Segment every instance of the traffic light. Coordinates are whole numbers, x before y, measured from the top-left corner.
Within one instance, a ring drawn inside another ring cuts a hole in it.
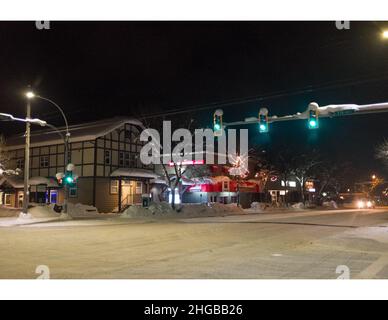
[[[74,175],[72,171],[67,171],[64,176],[62,180],[62,184],[65,185],[69,186],[71,187],[75,185],[78,177],[77,175]]]
[[[269,131],[268,111],[268,109],[264,108],[261,108],[259,114],[259,132],[262,133],[268,133]]]
[[[71,172],[69,173],[67,173],[65,177],[64,182],[66,184],[72,184],[74,183],[74,179]]]
[[[310,130],[318,129],[319,127],[319,123],[318,110],[310,109],[309,111],[308,126]]]
[[[223,111],[221,110],[216,110],[215,114],[214,112],[213,122],[214,136],[222,136],[223,130]]]
[[[260,133],[267,133],[269,132],[269,128],[268,117],[267,115],[259,115],[259,129]]]

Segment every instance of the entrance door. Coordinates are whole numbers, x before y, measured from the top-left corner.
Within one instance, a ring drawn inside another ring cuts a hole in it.
[[[50,195],[49,202],[52,204],[57,204],[58,195],[58,191],[56,190],[50,190]]]
[[[19,192],[18,195],[18,208],[22,208],[23,206],[24,194],[23,192]]]
[[[132,182],[131,181],[123,180],[122,183],[122,197],[121,202],[122,206],[134,205],[134,187]]]

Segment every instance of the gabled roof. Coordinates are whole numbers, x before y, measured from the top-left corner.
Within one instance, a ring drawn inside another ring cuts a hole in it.
[[[140,128],[144,128],[143,124],[139,121],[135,119],[119,117],[108,119],[71,126],[70,125],[69,130],[71,134],[70,142],[78,142],[94,140],[105,135],[126,124],[131,124],[139,127]],[[57,131],[47,130],[33,131],[31,135],[31,147],[36,147],[64,143]],[[25,140],[24,133],[7,138],[7,150],[18,149],[25,146]],[[58,129],[64,136],[66,133],[66,128],[62,127]]]

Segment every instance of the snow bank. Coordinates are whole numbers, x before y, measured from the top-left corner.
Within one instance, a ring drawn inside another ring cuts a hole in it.
[[[144,208],[140,206],[132,206],[127,209],[121,216],[121,218],[155,218],[159,217],[176,218],[199,217],[224,216],[227,215],[243,214],[244,212],[242,209],[233,204],[229,205],[218,204],[218,203],[209,205],[207,204],[185,204],[178,207],[177,211],[174,211],[168,203],[163,202],[161,203],[152,203],[149,208]]]
[[[79,203],[75,204],[69,203],[68,206],[68,212],[70,216],[75,217],[88,217],[92,216],[99,215],[99,213],[96,207],[85,205]]]
[[[4,207],[0,207],[0,217],[15,217],[19,215],[20,211],[19,209],[16,209]]]
[[[49,206],[45,205],[43,206],[36,206],[29,208],[28,213],[34,218],[58,218],[59,216],[60,215],[53,210],[54,206],[52,205]]]
[[[334,201],[325,201],[327,202],[323,202],[322,205],[325,208],[334,209],[338,209],[338,204]]]
[[[296,203],[291,206],[293,210],[294,209],[300,210],[305,209],[305,205],[301,202],[297,203]]]

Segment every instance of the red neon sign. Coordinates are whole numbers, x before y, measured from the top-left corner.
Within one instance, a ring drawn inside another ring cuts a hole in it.
[[[176,164],[179,166],[198,165],[204,165],[205,163],[205,161],[203,160],[185,160],[182,162],[177,162]],[[171,167],[175,166],[174,165],[174,162],[170,162],[169,165]]]

